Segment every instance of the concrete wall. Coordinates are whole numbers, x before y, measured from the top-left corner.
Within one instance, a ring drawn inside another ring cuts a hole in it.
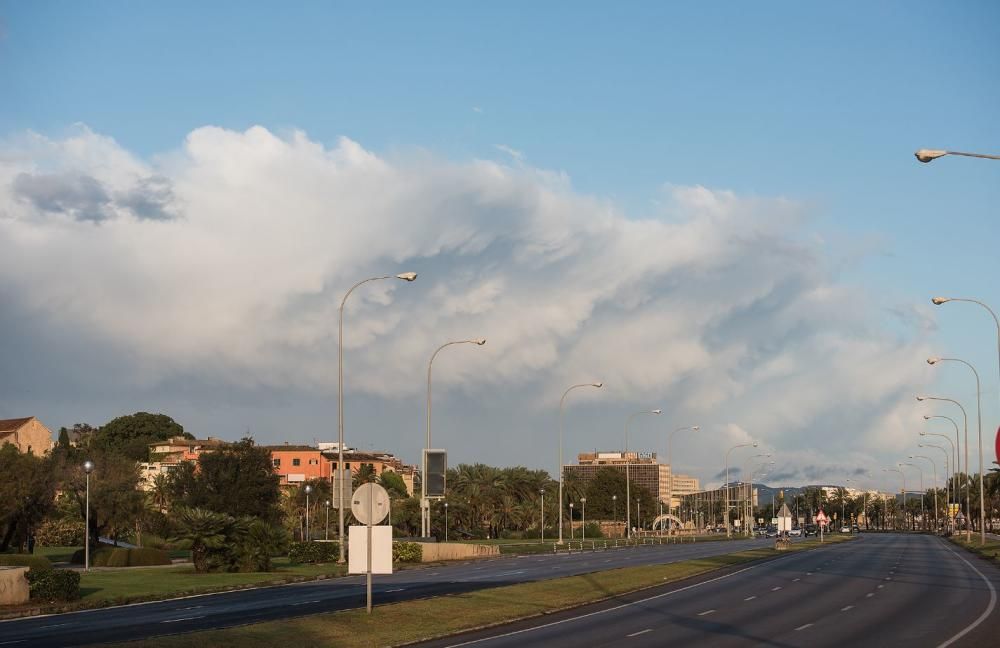
[[[422,547],[422,562],[433,562],[445,560],[464,560],[500,556],[499,546],[461,543],[420,543]]]
[[[28,571],[28,567],[0,567],[0,606],[9,605],[20,605],[28,602],[29,598],[29,584],[26,576]]]

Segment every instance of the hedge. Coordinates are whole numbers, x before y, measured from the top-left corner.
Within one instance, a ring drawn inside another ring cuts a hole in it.
[[[83,521],[57,520],[47,520],[38,526],[35,532],[35,540],[38,545],[48,547],[65,547],[80,546],[84,543],[85,533],[85,525]]]
[[[0,566],[12,566],[16,567],[21,566],[30,568],[30,572],[52,571],[52,564],[49,559],[43,556],[28,554],[0,554]]]
[[[71,601],[80,598],[80,574],[77,570],[59,569],[37,572],[33,570],[28,572],[30,598],[49,602],[60,601]]]
[[[102,559],[102,564],[98,564],[95,559],[95,566],[122,567],[130,567],[164,565],[172,564],[169,553],[163,550],[147,548],[114,548],[109,552],[99,551],[99,555]]]
[[[90,562],[91,566],[105,566],[109,553],[116,548],[112,545],[101,543],[90,552]],[[75,551],[72,555],[70,560],[71,564],[83,564],[85,560],[85,550],[82,548]],[[102,563],[98,564],[98,557],[103,553]]]
[[[310,542],[297,542],[291,543],[289,551],[289,561],[294,564],[309,563],[325,563],[338,561],[339,555],[339,542],[320,542],[312,541]]]
[[[422,544],[414,542],[393,542],[393,562],[421,562],[422,558]]]

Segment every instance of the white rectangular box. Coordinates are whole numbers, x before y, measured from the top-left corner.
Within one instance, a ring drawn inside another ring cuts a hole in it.
[[[393,574],[392,555],[392,527],[385,525],[376,525],[371,527],[372,533],[372,574]],[[348,574],[367,574],[367,554],[368,526],[354,525],[349,527]]]

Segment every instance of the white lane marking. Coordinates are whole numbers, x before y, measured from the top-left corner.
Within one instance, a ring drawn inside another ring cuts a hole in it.
[[[809,572],[805,575],[810,576],[812,575],[812,572]]]
[[[166,620],[159,622],[162,623],[171,623],[197,619],[204,618],[205,614],[200,616],[188,617]]]
[[[652,631],[652,629],[646,629],[641,631],[626,635],[628,637],[633,637],[641,635]]]
[[[756,599],[757,598],[754,594],[754,596],[751,596],[744,599],[744,601],[748,601]]]
[[[54,624],[43,626],[42,626],[38,629],[44,629],[58,627],[69,625],[66,623],[61,623],[59,624]]]
[[[967,560],[945,544],[945,541],[941,540],[941,544],[950,552],[961,560],[971,569],[976,572],[988,586],[990,591],[990,602],[983,614],[967,627],[947,641],[941,644],[938,648],[945,648],[958,640],[970,632],[983,622],[992,612],[996,605],[997,593],[995,588],[988,578]]]
[[[771,591],[777,591],[783,588],[780,587],[782,586],[776,586],[771,589]]]
[[[796,631],[800,631],[805,629],[814,625],[813,623],[807,623],[795,629]]]
[[[715,612],[717,610],[713,609],[711,609],[698,613],[698,616],[702,616],[710,614]]]
[[[881,589],[884,588],[884,584],[879,584],[877,587],[877,589]]]
[[[403,591],[406,589],[404,588],[395,588],[393,589],[385,590],[385,593],[393,593]]]
[[[182,608],[178,608],[179,611],[183,611],[197,609],[205,607],[203,605],[199,605],[197,606],[191,606]]]
[[[797,578],[793,579],[793,582],[797,582],[801,580],[800,578]]]
[[[318,600],[312,600],[310,601],[298,602],[290,604],[290,606],[296,606],[315,603],[321,602]]]
[[[751,566],[711,579],[645,598],[605,609],[532,627],[455,644],[450,644],[447,648],[459,648],[463,646],[471,645],[531,632],[595,616],[600,615],[667,597],[708,584],[729,578],[790,557],[795,554],[790,554]]]
[[[892,580],[891,577],[887,577],[883,580],[889,581]]]
[[[841,612],[844,612],[849,610],[853,608],[855,606],[851,605],[847,605],[841,609]]]
[[[866,594],[866,598],[870,598],[874,596],[874,593],[872,592]]]

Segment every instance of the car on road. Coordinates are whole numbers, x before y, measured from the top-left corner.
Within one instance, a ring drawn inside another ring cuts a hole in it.
[[[851,528],[845,525],[840,528],[840,532],[843,533],[851,533]]]
[[[815,525],[806,525],[803,529],[803,533],[805,537],[818,535],[818,527]]]
[[[765,537],[768,538],[777,537],[779,534],[777,527],[773,526],[768,526],[766,530]]]
[[[789,537],[801,537],[802,535],[802,529],[799,527],[798,527],[791,529],[788,533]]]

